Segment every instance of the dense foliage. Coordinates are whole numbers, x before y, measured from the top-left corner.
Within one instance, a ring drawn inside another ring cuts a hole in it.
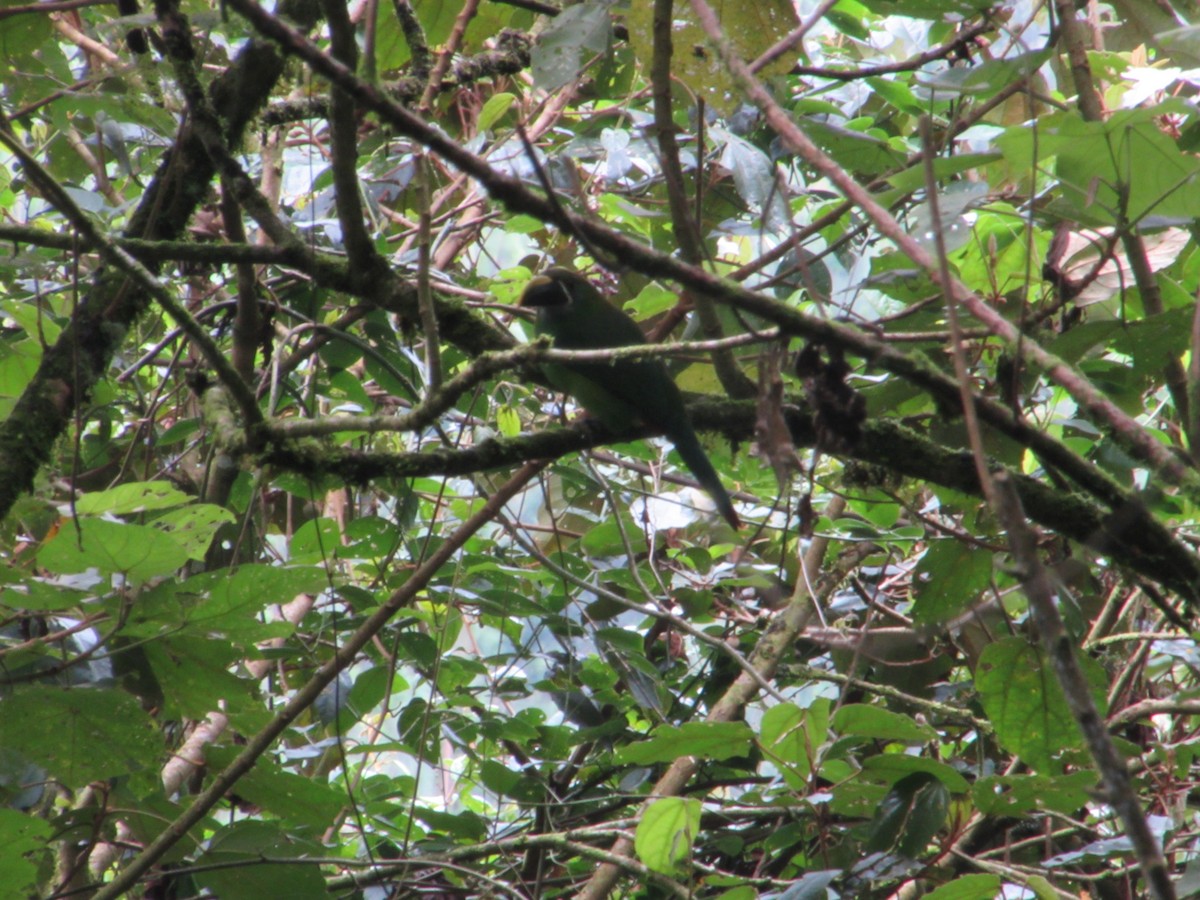
[[[0,10],[0,553],[0,886],[12,897],[885,897],[1162,897],[1200,892],[1192,795],[1200,722],[1194,618],[1200,599],[1200,270],[1195,38],[1183,4],[886,0],[730,3],[589,0],[563,8],[532,0],[185,1],[58,0]],[[541,375],[553,353],[518,302],[531,277],[552,264],[580,271],[642,325],[671,371],[744,525],[725,524],[650,420],[619,429],[584,418]]]

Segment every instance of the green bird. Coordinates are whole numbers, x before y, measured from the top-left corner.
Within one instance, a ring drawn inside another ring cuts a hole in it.
[[[614,362],[553,364],[543,366],[546,377],[554,387],[572,396],[589,412],[615,431],[638,425],[654,426],[668,437],[701,486],[711,495],[719,512],[735,529],[741,522],[724,487],[702,447],[687,414],[681,393],[660,359],[622,359]],[[532,279],[524,292],[519,305],[537,310],[537,333],[552,336],[554,348],[564,350],[590,350],[645,344],[646,338],[634,320],[604,299],[582,275],[555,266]]]

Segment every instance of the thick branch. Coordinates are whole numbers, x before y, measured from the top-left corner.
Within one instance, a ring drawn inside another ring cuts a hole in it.
[[[587,428],[554,429],[508,438],[492,438],[466,449],[434,448],[403,454],[362,451],[330,446],[322,442],[274,442],[261,455],[261,463],[284,467],[314,477],[330,475],[361,485],[380,478],[403,479],[436,475],[462,475],[518,465],[528,459],[552,459],[605,444],[644,438],[652,433],[648,428],[614,433],[591,421]],[[1091,547],[1154,582],[1164,584],[1192,601],[1200,599],[1200,561],[1136,499],[1110,513],[1076,494],[1058,490],[1028,476],[1013,476],[1023,505],[1033,521]],[[972,457],[968,452],[944,447],[897,423],[885,419],[865,422],[861,441],[848,452],[850,457],[892,472],[982,498],[982,494]],[[698,430],[716,431],[735,443],[753,440],[755,413],[753,402],[706,399],[689,403],[689,414]],[[796,447],[814,447],[817,435],[809,412],[794,405],[783,408]]]

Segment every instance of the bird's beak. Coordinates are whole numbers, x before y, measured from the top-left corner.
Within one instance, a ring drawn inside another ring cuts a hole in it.
[[[564,304],[569,298],[564,287],[552,278],[544,275],[539,275],[531,279],[523,293],[519,303],[520,307],[544,307]]]

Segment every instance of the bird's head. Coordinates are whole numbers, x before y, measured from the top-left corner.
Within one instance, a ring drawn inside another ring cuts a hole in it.
[[[593,289],[584,277],[570,270],[559,267],[553,267],[532,278],[520,299],[520,306],[534,309],[541,313],[553,314],[567,312],[580,300],[586,298]]]
[[[554,267],[531,279],[521,298],[520,307],[536,311],[538,334],[550,334],[559,349],[596,349],[644,343],[642,332],[634,320],[607,300],[593,284],[580,274],[563,268]]]
[[[541,318],[556,318],[577,308],[592,306],[595,301],[605,302],[591,282],[578,273],[557,265],[532,278],[521,296],[521,306],[537,310]]]

